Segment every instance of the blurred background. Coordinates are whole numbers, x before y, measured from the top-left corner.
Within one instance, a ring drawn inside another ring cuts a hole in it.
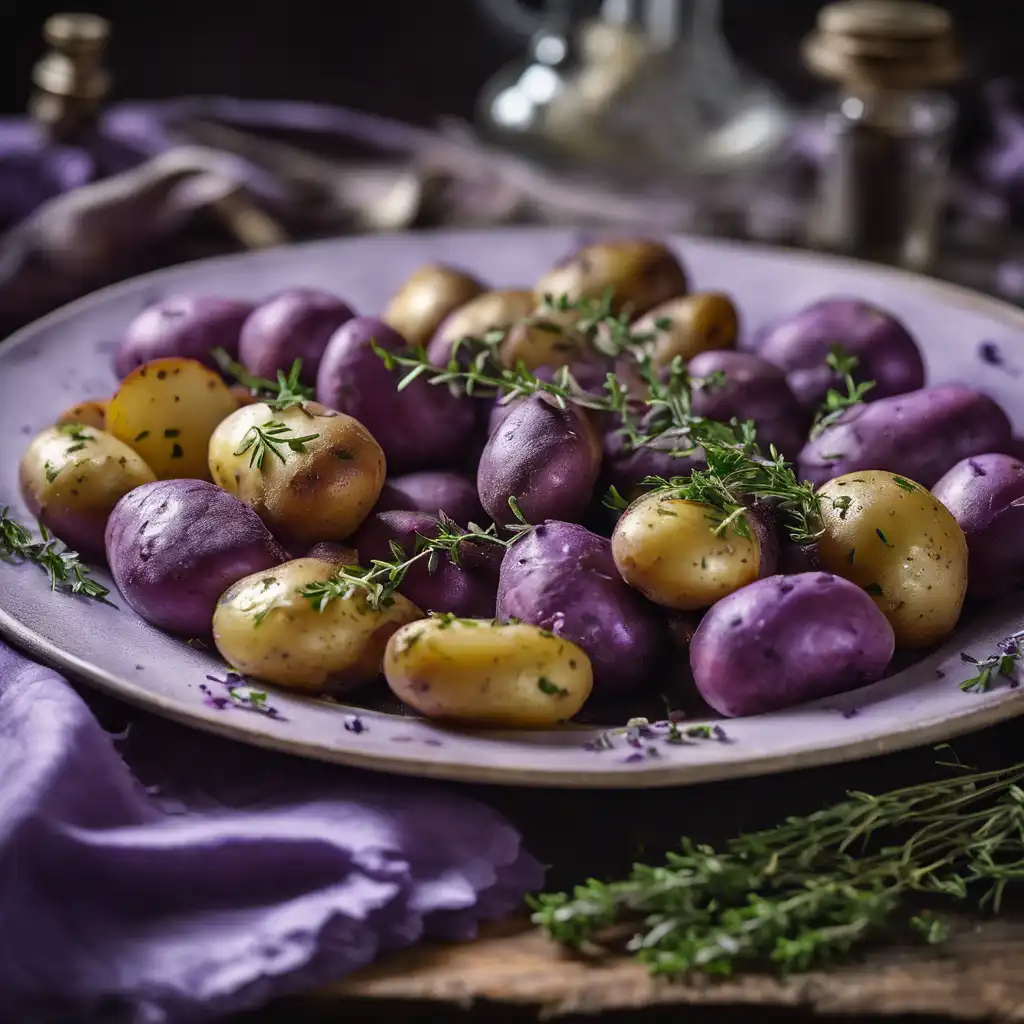
[[[831,15],[814,0],[451,0],[427,5],[397,0],[328,5],[301,0],[280,4],[101,2],[87,8],[103,21],[44,23],[60,5],[8,0],[0,14],[0,54],[4,68],[0,140],[0,326],[5,332],[80,293],[132,273],[197,256],[343,232],[519,222],[570,222],[621,230],[660,228],[830,249],[951,278],[1017,301],[1024,299],[1024,247],[1017,229],[1024,200],[1024,118],[1020,105],[1024,5],[991,0],[923,5],[854,0]]]

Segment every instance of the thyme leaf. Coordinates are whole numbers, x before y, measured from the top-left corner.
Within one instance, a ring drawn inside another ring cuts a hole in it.
[[[307,443],[318,438],[319,434],[296,436],[288,425],[280,421],[270,420],[262,424],[255,424],[247,430],[238,449],[233,454],[240,455],[250,452],[249,466],[262,469],[265,457],[269,453],[283,463],[286,461],[285,450],[297,453],[305,452]]]
[[[314,397],[314,389],[301,383],[300,377],[302,366],[302,359],[294,360],[287,374],[279,369],[275,381],[253,375],[241,364],[231,358],[223,348],[213,349],[212,355],[222,372],[230,376],[239,383],[250,390],[251,395],[276,410],[282,410],[303,404]]]
[[[842,377],[845,392],[832,388],[827,391],[824,400],[815,417],[810,434],[812,440],[818,437],[842,415],[848,408],[864,402],[866,396],[876,385],[876,381],[856,382],[852,375],[859,365],[859,358],[848,353],[839,345],[833,345],[826,359],[828,367]]]

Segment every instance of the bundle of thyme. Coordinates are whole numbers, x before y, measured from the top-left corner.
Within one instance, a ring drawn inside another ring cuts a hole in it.
[[[297,358],[293,362],[287,374],[281,370],[277,371],[276,381],[253,375],[241,364],[231,358],[229,354],[222,348],[213,349],[212,354],[220,369],[250,391],[253,397],[279,411],[303,404],[313,399],[314,389],[301,383],[302,360]]]

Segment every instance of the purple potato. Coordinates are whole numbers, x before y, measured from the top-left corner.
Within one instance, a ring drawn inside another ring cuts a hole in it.
[[[446,553],[439,553],[434,571],[430,572],[426,556],[410,567],[398,589],[412,603],[427,612],[451,613],[459,617],[472,618],[494,618],[498,582],[497,571],[486,565],[460,567],[454,564]],[[360,565],[370,565],[374,559],[392,562],[395,557],[390,545],[397,542],[409,557],[413,556],[417,535],[430,538],[437,536],[439,523],[435,517],[421,512],[392,511],[373,515],[364,522],[350,541],[358,552]],[[504,551],[501,545],[493,544],[500,551]]]
[[[706,468],[703,452],[698,448],[692,454],[672,455],[673,446],[685,447],[685,443],[674,434],[667,434],[635,449],[631,448],[625,434],[618,427],[605,432],[603,443],[604,475],[608,483],[616,488],[628,500],[643,492],[639,485],[649,476],[657,476],[666,479],[689,475],[693,470]]]
[[[425,512],[436,517],[440,511],[462,526],[470,522],[481,522],[484,518],[484,513],[479,501],[475,483],[464,475],[449,471],[425,471],[396,477],[388,481],[389,500],[397,500],[403,504],[393,507],[411,511]]]
[[[180,357],[197,360],[212,368],[219,368],[211,352],[220,347],[233,359],[238,355],[240,331],[254,307],[249,303],[208,295],[175,295],[167,298],[147,308],[130,323],[115,352],[115,371],[119,379],[123,379],[139,366],[159,358]]]
[[[580,646],[589,656],[594,672],[594,694],[600,696],[617,696],[654,685],[657,667],[668,647],[669,635],[666,621],[660,610],[622,580],[612,557],[610,541],[574,523],[547,520],[510,545],[502,563],[497,602],[498,618],[517,618],[550,631]]]
[[[762,714],[819,698],[836,695],[879,680],[888,668],[895,646],[894,630],[865,590],[840,577],[819,571],[792,576],[778,575],[756,581],[719,600],[705,615],[691,641],[690,662],[695,684],[702,697],[716,711],[728,717]]]
[[[586,510],[590,502],[600,469],[601,451],[597,437],[584,411],[570,404],[564,411],[545,395],[537,394],[518,406],[489,439],[480,460],[477,477],[477,489],[483,508],[495,523],[506,526],[514,521],[508,500],[513,497],[528,522],[537,523],[549,519],[574,520]]]
[[[740,421],[753,420],[757,430],[757,440],[765,453],[772,444],[785,456],[796,457],[806,440],[809,417],[796,400],[780,368],[752,353],[730,350],[713,350],[698,354],[689,362],[689,372],[695,377],[705,377],[716,372],[724,373],[725,379],[720,387],[697,389],[693,397],[693,411],[698,415],[727,424],[734,417]]]
[[[1006,413],[993,399],[963,384],[951,384],[935,386],[852,407],[800,451],[799,462],[800,477],[816,485],[855,471],[873,469],[901,474],[929,489],[960,460],[980,453],[1005,451],[1011,445],[1012,429]]]
[[[257,306],[243,326],[239,342],[239,359],[250,372],[258,376],[274,379],[278,370],[288,371],[296,358],[302,359],[301,380],[308,385],[315,385],[319,365],[325,349],[332,335],[340,326],[354,317],[355,313],[347,303],[325,291],[309,288],[292,288],[278,293]]]
[[[114,508],[107,523],[105,536],[106,556],[115,582],[124,599],[144,620],[166,631],[189,636],[209,635],[217,600],[232,584],[249,575],[272,568],[287,559],[287,555],[251,508],[212,483],[190,479],[169,479],[143,485],[126,494]]]
[[[1013,456],[996,453],[984,453],[962,460],[950,469],[932,488],[933,495],[951,512],[965,534],[969,552],[968,593],[969,598],[985,600],[998,597],[1024,585],[1024,463]]]
[[[858,381],[876,381],[875,387],[865,396],[871,402],[923,388],[925,381],[924,365],[918,346],[905,326],[893,315],[864,301],[841,296],[815,302],[756,336],[757,354],[780,367],[786,374],[791,391],[806,411],[813,412],[820,406],[829,388],[839,386],[840,380],[825,362],[832,346],[838,345],[861,361],[853,376]]]
[[[401,353],[409,349],[405,339],[378,318],[356,317],[340,327],[331,338],[323,357],[317,379],[317,399],[325,405],[352,416],[367,428],[384,451],[390,474],[456,466],[466,453],[471,441],[476,415],[474,400],[454,395],[444,386],[430,385],[422,375],[401,391],[396,390],[401,375],[388,369],[371,347],[371,341],[388,352]]]

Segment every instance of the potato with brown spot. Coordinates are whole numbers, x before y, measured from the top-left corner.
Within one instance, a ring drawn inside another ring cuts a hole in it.
[[[385,455],[371,434],[356,419],[312,402],[276,411],[262,402],[240,408],[218,426],[209,442],[209,468],[213,481],[254,509],[272,532],[284,543],[299,548],[325,541],[342,541],[352,534],[370,512],[384,487]]]
[[[382,319],[414,346],[426,346],[446,317],[484,291],[486,287],[474,276],[449,266],[435,264],[421,267],[404,282],[385,308]]]
[[[387,605],[374,609],[363,592],[331,599],[320,610],[315,602],[301,593],[307,587],[330,579],[337,567],[318,558],[301,558],[246,577],[230,587],[219,600],[213,618],[213,636],[218,651],[235,670],[247,676],[287,688],[310,692],[348,693],[379,677],[386,644],[397,629],[422,617],[422,612],[401,595],[395,594]]]
[[[633,332],[654,335],[643,347],[650,353],[654,366],[660,369],[668,366],[677,355],[687,362],[704,351],[730,349],[735,347],[739,324],[738,313],[731,299],[723,293],[705,292],[675,298],[657,306],[634,323]]]

